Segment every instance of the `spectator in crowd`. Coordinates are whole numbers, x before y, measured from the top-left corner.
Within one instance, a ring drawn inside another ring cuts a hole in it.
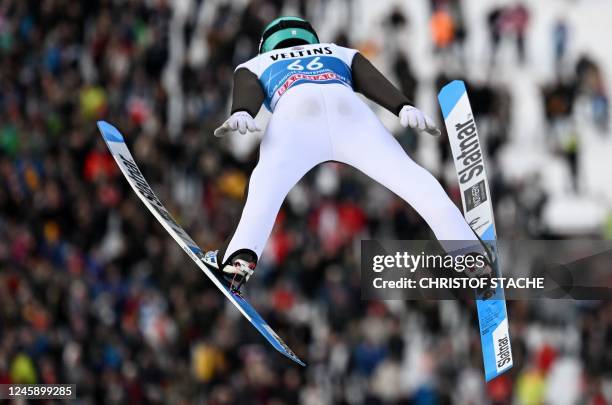
[[[490,60],[490,65],[494,66],[496,62],[496,59],[499,47],[502,37],[502,20],[504,11],[504,7],[493,7],[489,12],[487,16],[487,25],[491,47],[489,54]]]
[[[577,61],[575,70],[578,95],[585,97],[588,104],[589,117],[603,134],[608,128],[609,120],[609,101],[601,69],[597,63],[588,57],[584,56]]]
[[[554,25],[553,30],[553,42],[552,40],[553,47],[555,67],[558,77],[561,76],[566,56],[568,43],[569,39],[569,27],[567,21],[564,19],[558,19]]]
[[[430,28],[435,51],[440,52],[446,50],[451,46],[455,39],[455,24],[448,7],[445,3],[441,5],[437,5],[432,14],[430,21]]]
[[[519,62],[523,64],[526,60],[526,44],[525,40],[530,17],[529,11],[523,3],[519,3],[513,6],[497,6],[490,10],[487,19],[489,34],[491,45],[490,62],[491,66],[495,65],[499,47],[503,40],[507,38],[512,39],[515,43]]]
[[[508,11],[507,10],[510,28],[515,37],[515,39],[518,57],[520,63],[525,63],[526,59],[526,33],[529,23],[530,14],[527,8],[523,3],[519,3]]]

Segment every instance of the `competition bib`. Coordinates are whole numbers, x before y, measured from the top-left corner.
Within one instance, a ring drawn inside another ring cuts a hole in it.
[[[265,103],[267,108],[271,110],[282,95],[289,89],[294,86],[305,83],[318,83],[322,84],[335,83],[339,83],[352,87],[351,71],[343,61],[335,57],[325,56],[317,56],[276,62],[266,69],[260,78],[262,84],[266,95]]]
[[[342,84],[352,88],[352,79],[350,65],[356,51],[348,48],[344,48],[333,44],[315,44],[295,47],[273,51],[260,55],[237,68],[245,67],[257,75],[265,93],[265,105],[271,112],[280,98],[292,87],[306,83],[328,84],[333,83]]]

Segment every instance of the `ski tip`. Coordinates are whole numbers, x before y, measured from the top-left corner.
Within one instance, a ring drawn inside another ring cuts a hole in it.
[[[465,91],[466,89],[465,82],[462,80],[454,80],[442,87],[441,91],[440,89],[440,94],[448,92],[459,91]]]
[[[283,346],[284,346],[283,350],[281,350],[277,347],[276,347],[278,351],[279,351],[288,358],[295,362],[296,363],[304,367],[306,367],[306,363],[305,363],[290,349],[281,341]]]
[[[288,351],[281,351],[282,354],[293,361],[301,366],[306,367],[306,363],[305,363],[299,358],[292,351],[286,352]]]
[[[100,120],[101,121],[97,121],[97,125],[104,138],[107,142],[116,142],[123,143],[125,142],[123,137],[119,130],[108,122]]]
[[[444,118],[446,119],[455,106],[466,91],[465,83],[461,80],[454,80],[443,87],[440,91],[438,95],[438,99],[441,107]]]

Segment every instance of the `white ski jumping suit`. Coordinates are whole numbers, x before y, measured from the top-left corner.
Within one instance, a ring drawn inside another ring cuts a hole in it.
[[[263,103],[273,113],[261,142],[259,160],[249,180],[245,204],[235,231],[220,252],[219,261],[224,264],[242,252],[251,252],[259,258],[273,227],[276,216],[288,192],[309,170],[323,162],[338,161],[354,167],[395,193],[413,207],[425,220],[439,240],[475,240],[476,236],[433,175],[413,161],[372,111],[356,93],[358,91],[397,114],[401,108],[409,104],[398,91],[355,50],[327,43],[274,50],[260,55],[236,68],[232,114],[248,114],[248,118],[254,117]],[[360,65],[355,66],[357,57]]]

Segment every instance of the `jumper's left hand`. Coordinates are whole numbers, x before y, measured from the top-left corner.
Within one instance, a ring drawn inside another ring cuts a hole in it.
[[[436,136],[440,136],[441,133],[432,119],[424,113],[415,107],[409,105],[405,105],[401,110],[399,114],[400,122],[403,127],[409,127],[414,129],[423,130],[431,135]]]

